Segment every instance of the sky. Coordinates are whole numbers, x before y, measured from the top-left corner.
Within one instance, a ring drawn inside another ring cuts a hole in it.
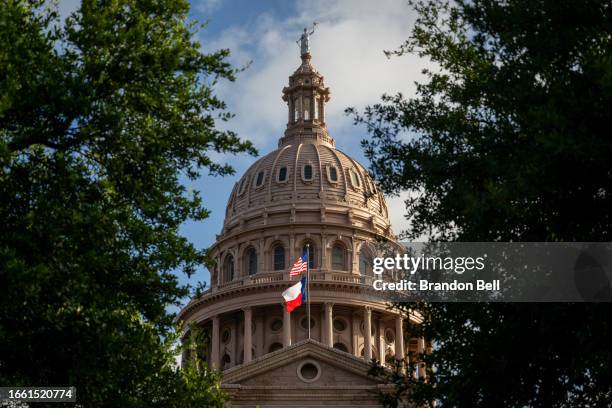
[[[355,126],[351,117],[344,115],[345,108],[354,107],[360,110],[379,101],[382,94],[401,92],[409,97],[415,90],[414,82],[422,78],[422,70],[428,64],[414,56],[407,56],[387,58],[382,51],[396,49],[408,38],[415,16],[406,0],[319,0],[301,1],[279,0],[192,0],[191,18],[209,23],[197,36],[205,53],[224,48],[230,48],[229,61],[237,67],[249,66],[237,76],[236,82],[220,82],[216,87],[216,94],[228,104],[228,110],[236,116],[219,127],[235,130],[240,137],[251,140],[262,155],[274,150],[286,126],[287,108],[281,97],[282,88],[287,84],[288,78],[300,64],[298,40],[303,28],[317,22],[316,30],[310,39],[312,63],[323,76],[331,92],[331,98],[326,107],[326,121],[330,134],[335,138],[337,147],[368,167],[359,142],[369,136],[363,126]],[[211,212],[210,218],[201,222],[187,222],[180,231],[200,249],[210,246],[221,229],[227,201],[233,185],[256,158],[247,156],[230,156],[216,155],[216,160],[234,165],[236,175],[219,178],[204,175],[195,182],[188,182],[188,187],[201,191],[205,205]],[[404,217],[404,201],[406,195],[387,198],[392,225],[396,234],[409,226]],[[59,9],[64,16],[78,6],[78,0],[61,0]],[[208,270],[202,269],[189,282],[209,281]],[[180,274],[181,283],[187,282],[186,277]]]

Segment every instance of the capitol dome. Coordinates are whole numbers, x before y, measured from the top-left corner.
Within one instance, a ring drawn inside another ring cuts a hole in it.
[[[178,315],[185,328],[194,323],[204,331],[207,341],[203,358],[209,364],[224,371],[224,387],[229,390],[235,406],[247,406],[268,401],[283,401],[292,406],[306,406],[313,397],[298,391],[305,386],[318,388],[327,405],[342,404],[349,400],[372,401],[372,395],[382,385],[368,378],[369,360],[376,359],[384,364],[392,357],[403,359],[407,350],[423,349],[425,342],[403,335],[411,325],[418,323],[418,317],[402,314],[388,308],[389,304],[374,294],[372,264],[381,243],[397,249],[384,196],[363,166],[337,148],[325,122],[325,103],[330,99],[330,90],[324,84],[324,78],[312,67],[310,52],[301,55],[302,63],[290,77],[282,96],[288,107],[287,127],[275,150],[256,161],[235,184],[229,198],[223,228],[208,253],[213,262],[210,268],[210,288],[199,297],[192,300]],[[298,280],[289,276],[289,270],[297,258],[305,254],[308,247],[310,320],[303,305],[290,313],[283,307],[281,293]],[[346,393],[346,381],[353,381],[363,387]],[[334,378],[346,378],[338,383]]]
[[[380,234],[386,236],[390,235],[390,224],[384,197],[364,167],[344,153],[327,143],[320,142],[315,139],[302,138],[291,143],[287,142],[278,149],[266,155],[253,164],[236,184],[229,199],[224,226],[226,234],[235,226],[243,222],[243,227],[263,212],[269,215],[288,208],[293,211],[293,222],[297,221],[302,210],[311,211],[316,208],[322,211],[330,210],[328,216],[349,214],[356,219],[354,225],[373,227]]]
[[[296,222],[301,218],[299,212],[320,209],[326,217],[340,221],[346,215],[350,216],[353,225],[370,228],[381,235],[391,238],[391,227],[384,197],[364,167],[346,154],[335,148],[335,141],[328,133],[325,123],[325,104],[329,99],[329,89],[323,86],[323,77],[312,67],[309,55],[289,79],[290,86],[283,90],[283,99],[288,101],[290,115],[285,135],[279,141],[278,149],[262,157],[252,165],[234,187],[228,203],[223,233],[227,233],[237,226],[243,228],[259,218],[263,212],[267,217],[280,212],[292,211],[292,222]]]

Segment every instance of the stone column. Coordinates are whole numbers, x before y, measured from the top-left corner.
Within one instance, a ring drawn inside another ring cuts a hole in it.
[[[320,114],[320,119],[321,123],[325,123],[325,109],[324,96],[321,97]]]
[[[291,316],[289,312],[288,313],[285,307],[283,307],[283,347],[287,347],[291,345]]]
[[[377,321],[378,327],[377,334],[379,358],[381,365],[385,365],[386,349],[386,345],[384,331],[384,325],[379,318]]]
[[[372,358],[371,345],[371,310],[369,306],[364,307],[364,354],[365,360],[369,362]]]
[[[425,351],[425,339],[422,337],[418,339],[418,349],[419,359],[421,359],[423,353],[424,355]],[[422,360],[418,362],[419,371],[418,374],[418,378],[426,378],[425,369],[425,365],[422,361]]]
[[[320,259],[320,269],[326,271],[328,268],[326,257],[326,236],[323,232],[323,234],[321,234],[321,238]]]
[[[252,359],[252,308],[248,307],[244,309],[244,328],[243,351],[243,363],[249,363]]]
[[[405,358],[404,346],[403,325],[403,320],[401,314],[396,316],[395,321],[395,357],[398,361]]]
[[[239,253],[240,255],[242,245],[240,245],[236,246],[234,261],[234,278],[235,280],[239,280],[243,278],[244,274],[244,263],[240,261],[244,258],[239,256]]]
[[[212,337],[211,364],[213,368],[220,368],[219,352],[220,346],[219,341],[220,332],[219,334],[220,327],[219,316],[217,315],[212,317]]]
[[[326,344],[327,334],[326,336],[326,331],[325,318],[326,320],[325,313],[325,309],[323,305],[320,311],[320,313],[319,325],[318,325],[320,328],[319,333],[320,331],[319,341],[320,343],[325,344]]]
[[[354,235],[352,238],[351,236],[351,250],[352,248],[351,257],[351,270],[350,272],[354,274],[359,274],[359,258],[357,249],[358,245],[358,242]]]
[[[330,347],[333,347],[333,304],[326,301],[325,306],[325,344]]]
[[[238,364],[239,351],[238,348],[238,332],[239,334],[238,325],[239,323],[237,318],[232,318],[230,328],[229,326],[230,332],[230,342],[231,348],[230,355],[231,361],[230,368]]]
[[[293,264],[297,258],[296,254],[295,253],[295,234],[292,233],[290,236],[289,245],[289,257],[290,265],[294,265]]]
[[[260,237],[258,256],[258,268],[257,272],[260,273],[264,272],[266,267],[265,262],[267,255],[265,252],[265,240],[263,236]]]
[[[263,317],[261,316],[261,312],[255,316],[256,336],[256,355],[259,356],[263,355],[264,351],[263,346],[264,348],[264,330],[265,330]]]
[[[352,333],[352,354],[357,357],[359,357],[359,321],[360,315],[359,317],[359,312],[353,312],[351,317]]]

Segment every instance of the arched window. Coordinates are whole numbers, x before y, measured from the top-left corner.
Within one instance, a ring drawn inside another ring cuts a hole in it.
[[[312,165],[308,164],[306,164],[305,166],[304,164],[303,176],[304,180],[312,180],[313,176],[313,169]]]
[[[283,246],[282,245],[278,245],[274,248],[273,255],[273,268],[276,272],[277,271],[285,269],[286,264],[285,261],[285,251]]]
[[[337,168],[333,166],[329,168],[330,172],[330,179],[333,183],[334,182],[338,181],[338,177]]]
[[[314,119],[320,120],[320,113],[319,108],[320,98],[318,97],[315,98],[314,107]]]
[[[287,180],[287,167],[284,166],[279,169],[278,177],[278,181],[280,182],[283,182]]]
[[[373,266],[371,257],[366,252],[362,250],[360,253],[359,258],[359,271],[362,276],[371,275],[372,273],[372,266]]]
[[[352,186],[355,188],[359,188],[360,186],[360,182],[358,174],[353,170],[349,170],[350,177]]]
[[[300,109],[299,104],[299,100],[300,99],[296,98],[294,100],[294,109],[293,120],[294,122],[299,120],[299,115]]]
[[[310,269],[314,269],[316,266],[316,261],[315,263],[316,255],[316,250],[315,246],[311,243],[310,244],[308,254],[309,254],[308,261],[308,265]],[[302,252],[305,256],[307,252],[307,250],[306,245],[304,245],[303,248]]]
[[[234,259],[232,255],[230,255],[226,257],[224,264],[223,272],[224,276],[224,282],[229,282],[233,280],[234,278]]]
[[[248,249],[246,253],[247,269],[249,275],[253,275],[257,273],[257,252],[256,252],[255,248],[252,247]]]
[[[257,187],[261,187],[263,185],[264,177],[264,173],[265,172],[261,171],[257,174],[256,178],[256,182],[255,185],[256,189]]]
[[[373,359],[376,359],[377,357],[376,349],[373,345],[371,348],[371,355]],[[362,346],[361,353],[360,352],[361,357],[364,357],[365,353],[365,347]]]
[[[305,120],[310,120],[310,100],[309,98],[305,98],[304,101],[304,116],[303,116]]]
[[[332,248],[332,270],[346,270],[346,257],[345,250],[343,246],[339,244],[335,244]]]

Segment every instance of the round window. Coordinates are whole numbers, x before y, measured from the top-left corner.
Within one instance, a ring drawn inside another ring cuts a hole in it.
[[[312,380],[316,377],[318,373],[318,369],[317,368],[314,364],[310,363],[307,363],[302,366],[301,371],[302,377],[308,380]]]
[[[307,319],[305,316],[300,322],[300,326],[305,330],[308,330],[308,326]],[[314,319],[311,318],[310,321],[310,327],[311,329],[315,327],[315,323]]]
[[[395,336],[392,330],[391,329],[387,329],[385,332],[385,338],[386,342],[390,344],[394,343],[395,337]]]
[[[273,319],[270,325],[270,329],[274,332],[277,332],[281,330],[283,326],[283,321],[279,318],[275,318],[277,319]]]
[[[338,332],[342,332],[347,329],[347,324],[345,320],[341,318],[336,318],[335,320],[334,318],[333,324],[334,330]]]
[[[227,328],[223,330],[221,338],[223,343],[228,343],[231,338],[231,333],[229,329]]]
[[[312,360],[307,360],[298,366],[297,371],[298,376],[303,382],[310,383],[314,382],[319,379],[321,374],[321,370],[319,364]]]

